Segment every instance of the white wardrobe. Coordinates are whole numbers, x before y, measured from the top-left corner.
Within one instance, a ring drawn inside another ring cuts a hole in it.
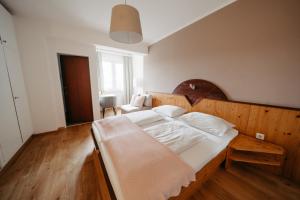
[[[22,145],[32,134],[32,125],[30,113],[22,71],[19,56],[15,32],[14,28],[13,19],[9,12],[0,4],[0,81],[0,170],[18,150]]]

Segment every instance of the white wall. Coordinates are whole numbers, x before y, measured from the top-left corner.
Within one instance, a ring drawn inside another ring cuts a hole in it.
[[[146,44],[132,45],[125,45],[116,43],[109,39],[108,35],[97,31],[84,29],[77,27],[73,27],[62,24],[55,24],[48,22],[16,17],[14,19],[21,58],[22,66],[29,99],[32,117],[34,133],[39,133],[56,130],[59,127],[65,126],[65,120],[63,104],[63,99],[61,91],[57,53],[86,56],[89,58],[90,75],[92,92],[94,119],[100,119],[98,99],[98,85],[97,80],[98,60],[95,48],[95,44],[124,49],[135,52],[143,53],[147,53],[148,49]]]

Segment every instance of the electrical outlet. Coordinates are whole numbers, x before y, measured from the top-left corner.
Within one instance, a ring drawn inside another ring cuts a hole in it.
[[[256,133],[256,138],[262,140],[264,140],[264,134],[262,133]]]

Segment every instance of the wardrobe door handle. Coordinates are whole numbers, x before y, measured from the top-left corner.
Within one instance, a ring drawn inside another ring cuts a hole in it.
[[[14,97],[15,100],[19,99],[21,97],[16,97],[18,96]]]

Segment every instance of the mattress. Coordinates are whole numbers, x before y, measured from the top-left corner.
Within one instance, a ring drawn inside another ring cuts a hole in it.
[[[190,148],[182,152],[178,155],[183,161],[192,167],[195,171],[199,171],[210,161],[214,158],[221,152],[225,149],[232,139],[233,140],[238,134],[238,130],[232,129],[224,134],[224,136],[218,137],[192,127],[191,128],[202,133],[202,134],[206,135],[206,138],[200,142],[196,144]],[[99,139],[97,135],[99,135],[98,130],[94,124],[92,126],[98,145],[100,149],[104,164],[116,196],[118,200],[122,200],[123,198],[122,192],[118,183],[118,178],[111,160],[108,154],[104,145]],[[166,117],[163,118],[165,119],[151,123],[141,126],[141,128],[144,128],[174,120],[178,120],[177,119]]]

